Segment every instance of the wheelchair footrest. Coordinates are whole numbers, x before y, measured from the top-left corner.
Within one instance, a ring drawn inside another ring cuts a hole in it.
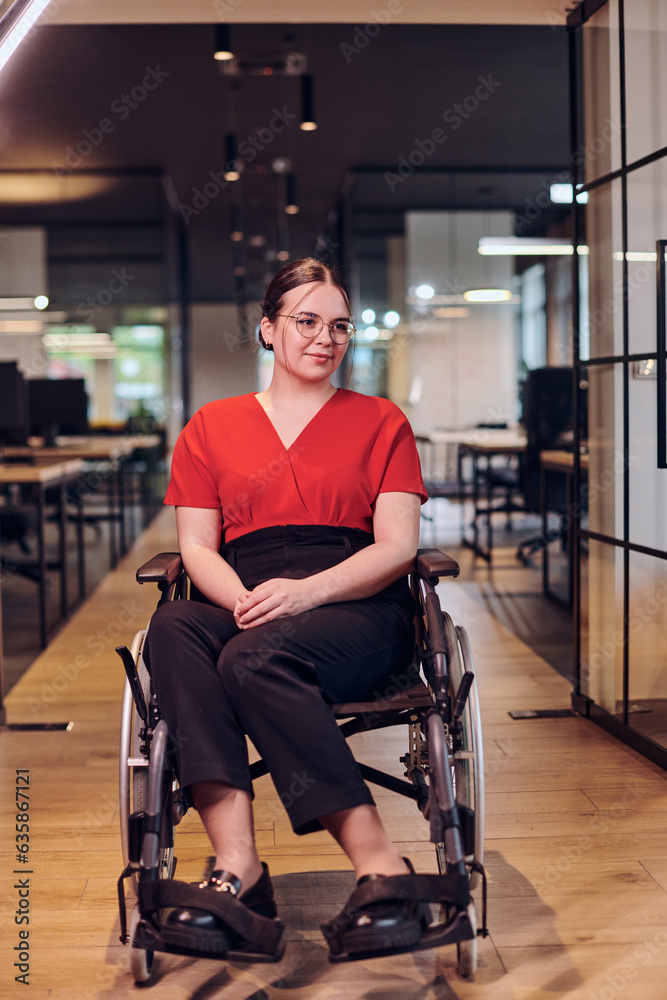
[[[328,942],[331,962],[340,962],[437,947],[458,941],[472,939],[476,936],[468,914],[468,907],[471,901],[467,873],[450,873],[439,875],[425,875],[412,873],[406,875],[376,878],[357,887],[351,895],[345,907],[338,916],[322,925],[322,931]],[[375,928],[356,921],[361,913],[371,912],[375,904],[406,902],[414,904],[414,918],[403,927],[389,928],[383,933],[381,925]],[[430,924],[429,903],[440,903],[447,913],[447,918],[439,924]]]
[[[244,961],[261,962],[278,961],[284,952],[283,934],[284,926],[280,920],[260,915],[244,905],[230,894],[201,889],[197,886],[169,879],[139,882],[139,905],[142,918],[138,925],[133,946],[156,950]],[[217,927],[200,928],[184,923],[162,921],[162,910],[180,908],[195,910],[217,918]]]

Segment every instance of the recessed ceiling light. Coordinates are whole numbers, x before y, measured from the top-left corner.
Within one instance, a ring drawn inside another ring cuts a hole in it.
[[[472,289],[464,292],[464,299],[469,302],[482,303],[496,303],[509,301],[512,297],[512,292],[506,289],[490,288],[482,288],[478,289]]]

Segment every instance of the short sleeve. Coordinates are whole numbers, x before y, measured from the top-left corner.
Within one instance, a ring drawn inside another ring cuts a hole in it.
[[[422,476],[420,462],[413,431],[407,419],[397,407],[388,421],[381,436],[382,444],[381,449],[384,467],[380,474],[380,484],[377,492],[405,492],[419,495],[423,505],[428,499]]]
[[[221,504],[215,480],[210,468],[210,460],[205,438],[203,418],[199,410],[182,431],[175,445],[172,461],[171,476],[164,503],[169,505],[205,508],[219,508]]]

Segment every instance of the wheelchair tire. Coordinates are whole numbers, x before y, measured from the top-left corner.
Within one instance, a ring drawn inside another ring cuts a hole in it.
[[[129,864],[129,818],[131,813],[141,811],[145,808],[148,783],[148,766],[133,766],[127,760],[145,757],[141,750],[142,740],[140,733],[143,724],[134,704],[129,684],[126,679],[123,701],[121,728],[120,769],[120,820],[124,868]],[[150,696],[150,678],[141,654],[146,633],[142,630],[135,635],[130,648],[131,653],[136,664],[140,683],[147,704]],[[175,863],[173,846],[160,850],[160,878],[169,878],[173,876]],[[137,874],[128,881],[135,896],[138,892]]]
[[[485,794],[484,759],[482,729],[477,682],[475,678],[471,687],[462,719],[463,729],[462,737],[463,751],[472,753],[472,757],[468,758],[465,779],[466,786],[471,790],[470,794],[474,800],[474,858],[481,866],[484,858],[485,822]],[[463,671],[475,673],[471,646],[466,630],[461,626],[456,626],[463,666]],[[474,888],[479,883],[479,874],[473,873],[470,886]]]
[[[462,978],[470,981],[474,980],[477,968],[478,957],[477,940],[477,936],[471,939],[457,942],[457,969],[458,973]],[[476,912],[474,904],[470,903],[468,907],[468,915],[476,936],[477,928]]]
[[[461,736],[459,749],[454,753],[452,770],[456,802],[472,810],[474,818],[474,859],[481,864],[483,860],[484,840],[484,795],[483,752],[476,682],[474,680],[461,717]],[[453,701],[465,671],[474,672],[470,644],[465,630],[459,626],[455,626],[450,616],[443,611],[443,622],[447,646],[449,651],[448,666],[451,696]],[[480,876],[472,871],[470,880],[472,889],[477,885]]]
[[[130,941],[130,970],[136,984],[139,985],[147,985],[152,976],[154,965],[154,951],[135,947],[134,948],[133,943],[137,925],[141,918],[139,910],[139,904],[136,903],[133,910],[130,925],[129,935]]]

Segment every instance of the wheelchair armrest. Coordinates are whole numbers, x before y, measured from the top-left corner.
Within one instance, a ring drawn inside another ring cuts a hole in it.
[[[138,583],[157,583],[167,586],[175,582],[184,571],[182,560],[180,553],[160,553],[141,566],[136,573],[136,579]]]
[[[456,578],[459,574],[459,565],[454,559],[439,549],[433,548],[423,548],[418,550],[416,564],[417,573],[433,585],[437,584],[439,578],[448,576]]]

